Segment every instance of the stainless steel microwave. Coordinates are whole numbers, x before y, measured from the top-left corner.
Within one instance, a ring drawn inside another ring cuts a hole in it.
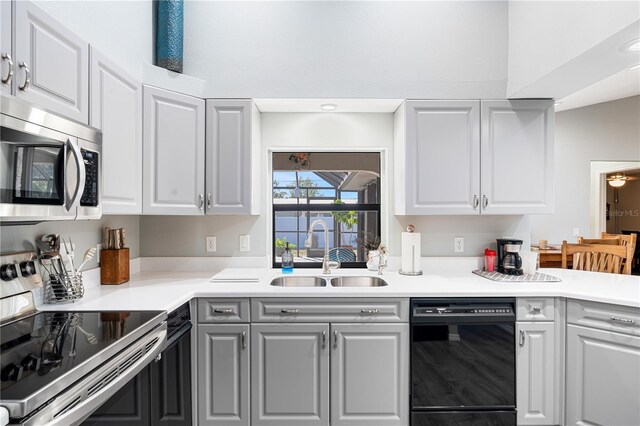
[[[32,106],[16,99],[3,96],[1,100],[0,131],[0,224],[83,219],[99,219],[102,213],[101,202],[102,183],[101,179],[102,133],[98,130]]]

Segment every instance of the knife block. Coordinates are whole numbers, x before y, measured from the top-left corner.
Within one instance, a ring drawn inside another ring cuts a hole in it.
[[[116,285],[128,282],[130,278],[130,257],[129,248],[123,248],[121,249],[102,249],[100,253],[100,267],[101,285]]]

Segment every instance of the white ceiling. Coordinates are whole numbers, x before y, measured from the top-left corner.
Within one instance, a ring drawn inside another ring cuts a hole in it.
[[[640,69],[634,70],[627,70],[616,73],[609,77],[583,89],[573,93],[559,100],[560,104],[556,108],[557,112],[624,98],[637,95],[640,95]]]
[[[402,99],[254,99],[256,105],[261,112],[298,112],[313,113],[317,112],[328,113],[336,112],[345,113],[394,113],[403,101]],[[336,105],[335,111],[324,111],[320,106],[324,104],[332,104]]]

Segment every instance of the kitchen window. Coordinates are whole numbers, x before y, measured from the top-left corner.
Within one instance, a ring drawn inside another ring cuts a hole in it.
[[[281,268],[281,255],[288,243],[293,254],[295,267],[320,267],[326,249],[330,260],[340,260],[342,267],[366,267],[367,255],[364,243],[380,237],[380,153],[362,152],[314,152],[292,153],[279,152],[272,155],[273,172],[272,178],[273,216],[272,232],[273,250],[273,267]],[[309,227],[315,220],[322,220],[328,229],[328,237],[325,242],[325,232],[321,226],[315,227],[309,236]]]

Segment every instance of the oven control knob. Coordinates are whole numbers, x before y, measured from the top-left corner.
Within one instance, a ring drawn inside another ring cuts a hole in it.
[[[37,371],[40,367],[41,359],[35,355],[33,354],[29,354],[21,361],[21,365],[23,366],[25,370],[30,371]]]
[[[10,281],[18,277],[17,269],[15,264],[7,264],[0,266],[0,278],[5,281]]]
[[[15,363],[11,363],[4,368],[1,372],[0,377],[3,381],[18,381],[21,379],[23,371],[23,366],[19,365]]]
[[[37,272],[36,269],[35,264],[34,262],[29,260],[30,261],[24,261],[20,263],[20,270],[23,277],[27,277],[33,275]]]

